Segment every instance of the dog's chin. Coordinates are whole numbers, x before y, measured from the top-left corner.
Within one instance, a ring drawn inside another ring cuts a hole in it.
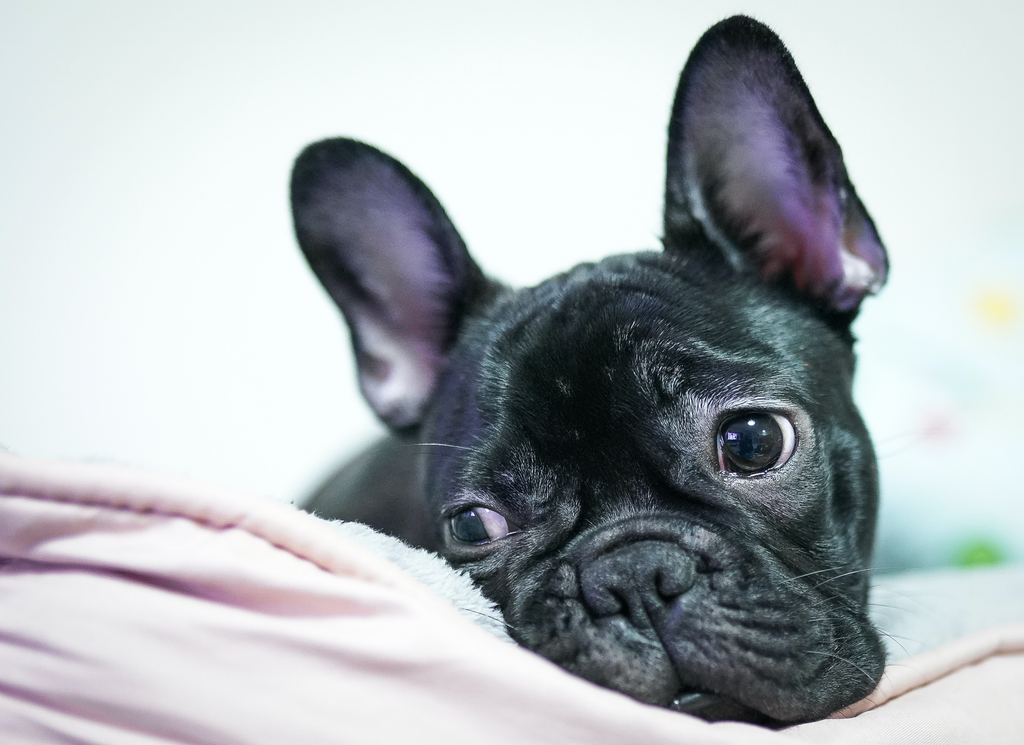
[[[528,633],[518,641],[581,677],[649,704],[664,707],[712,721],[729,720],[776,727],[824,718],[870,693],[881,672],[883,658],[875,634],[866,626],[855,630],[851,624],[842,624],[826,639],[805,634],[785,637],[751,626],[720,635],[701,627],[668,629],[675,636],[664,643],[638,631],[623,617],[593,621],[579,606],[571,609],[563,605],[557,618],[532,629],[514,620],[512,627]],[[842,649],[840,653],[813,654],[814,650],[838,648],[834,642],[841,632],[863,637],[858,650]]]

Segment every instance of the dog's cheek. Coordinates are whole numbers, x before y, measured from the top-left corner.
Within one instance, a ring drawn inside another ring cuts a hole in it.
[[[834,470],[839,476],[833,499],[833,510],[837,520],[847,532],[847,540],[865,564],[869,563],[872,555],[878,504],[878,471],[873,448],[867,433],[858,417],[857,422],[860,426],[855,429],[846,429],[835,437],[837,445],[832,461]]]
[[[540,595],[540,587],[535,573],[522,566],[521,552],[513,550],[508,545],[495,547],[489,555],[470,560],[460,552],[448,550],[442,552],[451,565],[467,573],[485,596],[500,607],[509,624],[513,624],[510,614],[526,600]]]

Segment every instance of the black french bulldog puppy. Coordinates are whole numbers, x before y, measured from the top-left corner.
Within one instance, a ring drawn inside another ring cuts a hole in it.
[[[580,676],[647,702],[704,716],[780,724],[822,718],[872,691],[885,663],[881,643],[865,612],[877,498],[876,464],[867,432],[850,395],[854,364],[850,326],[862,299],[883,285],[888,262],[877,232],[847,176],[839,146],[823,121],[789,53],[768,27],[737,16],[713,26],[698,42],[680,78],[669,128],[663,250],[619,256],[577,267],[530,289],[509,289],[483,276],[438,201],[406,167],[369,145],[336,138],[308,146],[294,165],[292,196],[297,238],[313,270],[342,311],[351,331],[363,395],[394,434],[344,469],[305,505],[323,516],[360,521],[440,553],[471,576],[502,609],[514,639]]]

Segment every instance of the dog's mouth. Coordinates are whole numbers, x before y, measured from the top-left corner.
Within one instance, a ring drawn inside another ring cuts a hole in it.
[[[684,690],[675,696],[667,708],[692,715],[710,721],[742,721],[767,726],[771,726],[780,724],[760,711],[753,709],[723,695],[699,690]]]

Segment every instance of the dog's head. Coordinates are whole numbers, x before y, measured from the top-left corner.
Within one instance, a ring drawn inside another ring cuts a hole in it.
[[[822,717],[871,692],[883,667],[882,646],[864,611],[877,497],[873,450],[850,393],[854,362],[849,326],[864,296],[880,288],[887,270],[884,248],[846,173],[839,146],[824,124],[788,52],[771,31],[748,18],[733,18],[709,29],[692,53],[680,80],[670,123],[662,251],[620,256],[581,266],[528,290],[510,290],[484,278],[434,195],[401,164],[367,145],[340,138],[311,145],[296,163],[292,186],[298,238],[307,258],[350,324],[364,396],[388,425],[435,444],[423,462],[424,490],[438,548],[453,564],[466,568],[503,610],[512,633],[521,643],[584,677],[645,701],[713,717],[794,722]]]

